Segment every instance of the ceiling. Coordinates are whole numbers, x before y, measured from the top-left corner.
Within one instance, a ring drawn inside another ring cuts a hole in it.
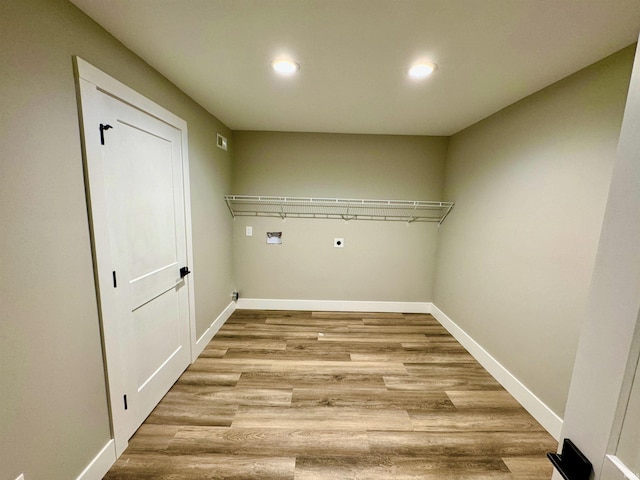
[[[509,105],[635,42],[640,30],[640,0],[71,0],[72,2],[211,113],[234,130],[257,130],[392,134],[450,135]],[[277,76],[269,66],[272,58],[288,54],[300,64],[300,71],[290,79]],[[409,79],[406,71],[412,63],[423,58],[439,65],[434,75],[420,82]]]

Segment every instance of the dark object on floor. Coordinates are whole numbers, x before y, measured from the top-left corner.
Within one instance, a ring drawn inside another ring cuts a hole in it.
[[[547,456],[551,462],[565,480],[588,480],[593,466],[577,447],[569,439],[565,439],[563,445],[562,454],[548,453]]]

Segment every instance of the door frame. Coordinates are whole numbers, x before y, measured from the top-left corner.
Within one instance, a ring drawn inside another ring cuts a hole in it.
[[[125,382],[122,373],[126,369],[124,352],[120,350],[119,335],[113,322],[107,320],[117,313],[112,276],[112,262],[106,212],[106,203],[100,146],[100,103],[98,99],[99,92],[109,95],[172,126],[181,132],[181,140],[187,259],[187,265],[193,270],[193,258],[187,123],[179,117],[78,57],[74,57],[74,67],[78,96],[86,194],[91,235],[94,270],[100,322],[112,437],[115,445],[117,459],[127,447],[129,439],[124,430],[124,411],[121,407]],[[184,278],[188,291],[189,339],[190,359],[192,363],[196,339],[195,302],[193,274]]]

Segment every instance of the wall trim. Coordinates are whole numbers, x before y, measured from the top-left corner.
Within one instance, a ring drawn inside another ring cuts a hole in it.
[[[431,313],[486,370],[555,438],[559,442],[563,420],[557,415],[516,377],[459,326],[435,305],[432,305]]]
[[[608,454],[605,458],[605,462],[601,478],[603,478],[614,480],[640,480],[638,476],[631,470],[615,455]]]
[[[114,439],[110,439],[107,443],[77,478],[76,480],[101,480],[116,461],[116,451]]]
[[[237,309],[262,310],[292,310],[315,311],[334,311],[359,312],[404,313],[431,313],[432,302],[389,302],[367,301],[317,300],[270,299],[262,299],[240,298],[237,302]]]
[[[192,347],[192,362],[194,362],[202,352],[206,346],[218,331],[235,311],[237,307],[235,302],[231,302],[218,316],[199,338]]]

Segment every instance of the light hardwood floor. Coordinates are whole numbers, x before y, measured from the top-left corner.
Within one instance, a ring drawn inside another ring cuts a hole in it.
[[[544,454],[556,450],[557,442],[428,314],[402,314],[257,311],[237,310],[190,368],[181,377],[133,437],[128,448],[106,476],[105,480],[272,479],[318,480],[336,479],[549,480],[553,469]]]

